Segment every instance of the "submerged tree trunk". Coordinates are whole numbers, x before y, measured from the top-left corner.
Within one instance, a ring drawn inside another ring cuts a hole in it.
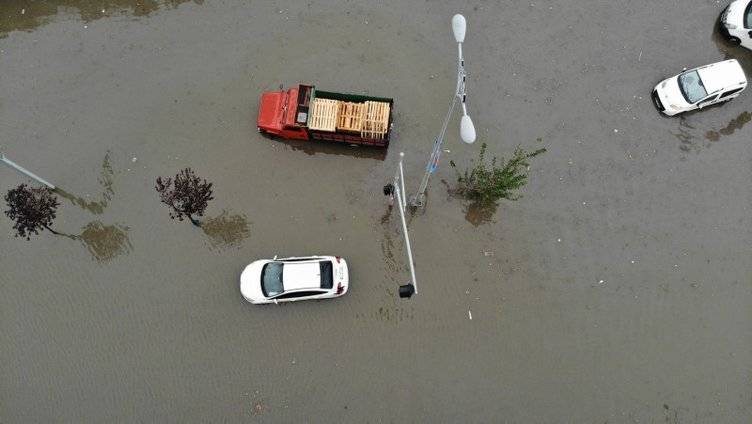
[[[62,234],[54,230],[50,227],[48,226],[44,226],[44,228],[45,228],[52,233],[56,235],[62,235]]]
[[[49,226],[45,226],[43,227],[52,233],[59,236],[63,236],[71,239],[76,240],[80,237],[76,235],[75,235],[58,232],[54,230],[50,227]]]

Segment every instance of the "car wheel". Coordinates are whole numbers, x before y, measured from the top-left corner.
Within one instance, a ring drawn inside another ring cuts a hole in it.
[[[741,40],[739,38],[735,37],[731,36],[733,37],[729,37],[729,42],[734,45],[738,45],[741,44]]]

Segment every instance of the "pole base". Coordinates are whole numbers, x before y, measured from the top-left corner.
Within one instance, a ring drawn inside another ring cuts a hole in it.
[[[409,284],[399,286],[399,297],[402,298],[410,298],[415,292],[415,287],[411,284],[407,283]]]
[[[425,194],[418,194],[420,195],[413,196],[410,200],[410,206],[415,207],[421,207],[425,206],[425,202],[426,196]]]

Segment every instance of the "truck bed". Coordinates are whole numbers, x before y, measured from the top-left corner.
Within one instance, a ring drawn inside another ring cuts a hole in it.
[[[315,91],[310,102],[307,125],[312,130],[340,133],[354,133],[368,139],[385,139],[389,131],[391,112],[391,99],[317,91]]]

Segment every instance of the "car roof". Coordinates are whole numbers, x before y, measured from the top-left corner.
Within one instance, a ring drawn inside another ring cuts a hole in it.
[[[285,292],[294,290],[307,289],[321,289],[321,285],[320,266],[318,261],[313,262],[284,263],[283,280],[283,284]]]
[[[742,68],[738,61],[734,59],[724,61],[715,63],[701,67],[696,69],[701,78],[707,92],[712,93],[728,88],[743,85],[747,82],[746,77]]]

